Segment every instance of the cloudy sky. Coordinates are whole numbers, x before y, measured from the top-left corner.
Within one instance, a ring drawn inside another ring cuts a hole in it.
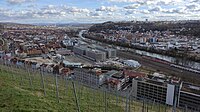
[[[0,0],[0,22],[7,22],[30,23],[72,23],[70,22],[88,23],[93,22],[93,23],[109,21],[116,21],[143,20],[147,19],[152,21],[161,20],[185,20],[200,19],[200,0]]]

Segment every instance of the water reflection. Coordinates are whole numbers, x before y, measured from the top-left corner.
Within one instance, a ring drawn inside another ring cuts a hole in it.
[[[153,53],[148,52],[139,50],[135,50],[136,53],[142,55],[144,55],[157,58],[160,59],[170,62],[180,65],[190,67],[194,69],[199,69],[200,71],[200,63],[192,61],[187,60],[183,58],[184,59],[180,58],[176,58],[172,57],[159,54]]]

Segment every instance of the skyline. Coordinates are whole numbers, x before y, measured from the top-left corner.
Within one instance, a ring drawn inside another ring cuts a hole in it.
[[[50,0],[2,0],[0,3],[0,22],[6,22],[29,23],[70,23],[74,22],[83,23],[96,23],[108,21],[129,21],[136,20],[143,21],[147,19],[151,21],[156,21],[165,20],[169,21],[174,20],[196,20],[200,18],[200,0],[91,0],[56,0],[58,1]]]

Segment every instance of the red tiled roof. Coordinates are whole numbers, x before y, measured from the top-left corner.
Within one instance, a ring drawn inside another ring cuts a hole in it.
[[[120,83],[120,80],[114,79],[109,79],[108,83],[114,85],[116,85]]]
[[[69,73],[70,71],[70,69],[68,68],[63,68],[61,71],[64,73]]]

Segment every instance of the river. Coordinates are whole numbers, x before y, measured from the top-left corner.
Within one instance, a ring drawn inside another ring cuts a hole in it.
[[[139,50],[135,50],[136,53],[142,55],[156,58],[164,60],[175,64],[181,65],[186,67],[200,70],[200,63],[193,61],[188,60],[180,58],[177,58],[169,56],[159,54],[153,53],[148,52]]]
[[[178,65],[184,66],[186,67],[195,69],[200,70],[200,63],[198,62],[188,60],[180,58],[177,58],[169,56],[159,54],[153,53],[148,52],[140,50],[134,50],[135,53],[138,54],[142,55],[156,58],[164,60]],[[86,39],[81,35],[87,30],[81,30],[79,33],[79,37],[83,39]]]

